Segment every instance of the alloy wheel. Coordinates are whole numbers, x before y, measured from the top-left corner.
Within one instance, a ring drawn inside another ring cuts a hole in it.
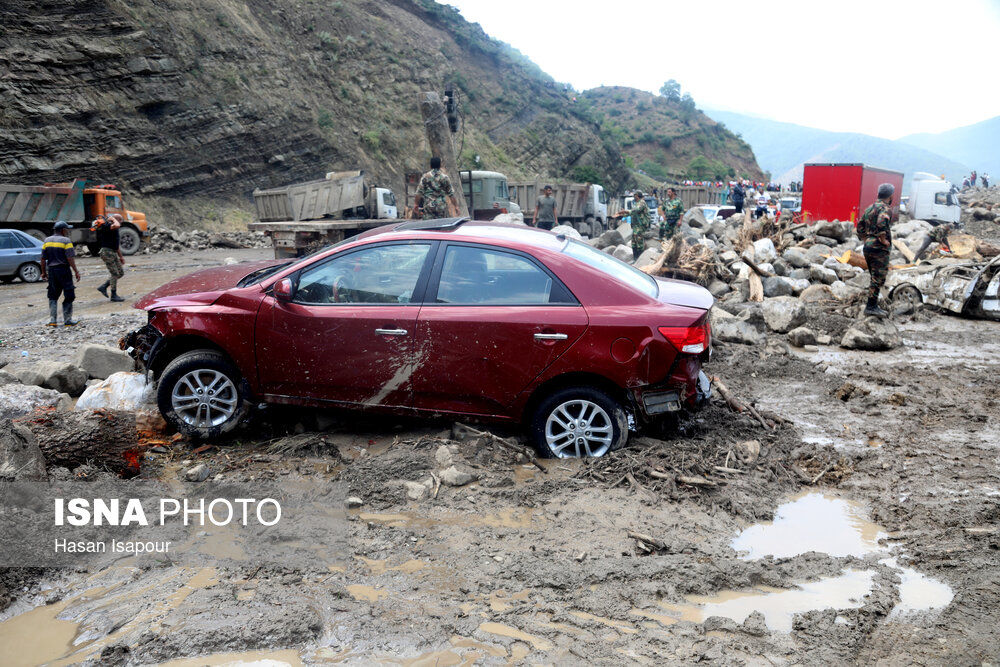
[[[213,369],[197,369],[189,372],[181,377],[175,384],[171,393],[171,405],[178,418],[193,427],[207,427],[218,426],[226,422],[236,411],[239,399],[238,391],[229,376]]]
[[[603,455],[609,451],[614,436],[612,419],[604,409],[592,401],[579,399],[562,402],[552,410],[545,423],[545,439],[552,454],[559,458],[569,458],[587,456],[595,457]]]

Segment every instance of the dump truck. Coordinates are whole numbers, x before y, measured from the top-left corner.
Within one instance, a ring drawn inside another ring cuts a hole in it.
[[[869,166],[859,163],[816,163],[804,165],[802,196],[802,220],[809,223],[819,220],[831,220],[850,221],[856,225],[860,216],[868,206],[876,201],[879,184],[887,182],[896,186],[891,208],[893,221],[898,220],[900,199],[902,195],[903,172]]]
[[[607,193],[601,185],[593,184],[561,183],[537,179],[533,181],[510,182],[509,187],[510,199],[518,204],[527,221],[531,220],[534,214],[538,197],[543,194],[543,187],[551,184],[556,202],[556,212],[559,224],[571,224],[582,234],[594,237],[598,236],[605,231],[608,218],[608,200]]]
[[[395,195],[391,189],[370,184],[363,170],[329,172],[325,178],[266,190],[256,189],[253,194],[258,220],[248,225],[250,231],[260,231],[271,238],[276,258],[297,257],[312,249],[340,241],[367,229],[383,225],[398,217]]]
[[[925,172],[916,172],[913,177],[907,209],[911,218],[942,223],[952,223],[959,222],[961,214],[961,207],[957,199],[957,188],[947,181],[933,174]]]
[[[120,189],[110,184],[95,184],[84,179],[75,179],[68,183],[48,183],[37,185],[0,184],[0,227],[18,229],[40,240],[52,234],[55,222],[61,220],[71,223],[70,238],[76,245],[85,245],[94,256],[99,251],[95,233],[90,230],[90,223],[98,214],[109,215],[116,212],[124,218],[120,231],[120,247],[123,255],[132,255],[140,250],[149,233],[145,214],[125,209]]]

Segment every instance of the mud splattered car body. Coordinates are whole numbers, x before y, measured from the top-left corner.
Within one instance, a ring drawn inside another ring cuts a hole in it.
[[[896,304],[919,302],[968,316],[986,319],[1000,320],[1000,255],[990,261],[960,261],[945,259],[923,262],[915,266],[891,270],[885,284],[890,299]]]
[[[652,278],[580,242],[525,226],[435,221],[401,223],[370,231],[294,263],[223,267],[192,274],[167,284],[137,302],[136,307],[150,311],[149,324],[122,342],[160,381],[159,408],[180,430],[208,437],[230,429],[248,401],[385,410],[415,414],[449,414],[529,424],[538,443],[551,445],[549,453],[561,456],[570,439],[575,454],[601,454],[625,443],[630,423],[644,423],[684,409],[697,408],[707,400],[710,388],[700,365],[711,355],[707,314],[714,302],[708,291],[691,283]]]

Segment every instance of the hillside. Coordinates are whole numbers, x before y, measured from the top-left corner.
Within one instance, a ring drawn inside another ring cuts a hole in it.
[[[1000,175],[1000,154],[997,149],[1000,145],[1000,115],[982,122],[935,134],[916,134],[903,137],[900,141],[907,143],[944,155],[961,162],[980,173],[988,173],[992,175]]]
[[[0,80],[0,181],[32,183],[82,176],[120,185],[133,201],[173,217],[224,218],[226,206],[246,209],[251,190],[319,176],[332,169],[363,168],[401,193],[404,172],[425,168],[429,155],[417,102],[420,90],[441,90],[452,80],[461,92],[464,130],[455,136],[462,166],[471,166],[478,153],[481,167],[521,176],[569,177],[586,167],[614,189],[630,178],[618,146],[564,90],[518,52],[486,36],[477,24],[469,24],[454,9],[425,0],[67,0],[62,3],[8,0],[0,17],[0,65],[6,73]]]
[[[785,183],[802,178],[802,164],[809,162],[860,162],[875,166],[904,171],[907,184],[915,171],[924,171],[945,175],[948,179],[961,181],[962,175],[968,171],[964,165],[926,150],[906,143],[855,133],[832,132],[725,111],[706,110],[708,114],[742,136],[753,147],[754,153],[763,168],[771,172],[775,179]]]
[[[697,109],[647,92],[625,87],[600,87],[583,92],[581,101],[591,106],[601,119],[602,125],[623,147],[633,166],[661,181],[669,178],[722,179],[736,174],[756,179],[764,177],[750,146],[724,127]]]

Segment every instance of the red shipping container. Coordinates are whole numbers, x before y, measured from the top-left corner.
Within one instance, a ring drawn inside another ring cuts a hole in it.
[[[856,225],[859,217],[868,206],[876,201],[878,186],[886,182],[893,184],[896,190],[892,200],[892,221],[898,220],[900,198],[902,194],[903,172],[867,166],[859,163],[843,163],[839,164],[806,164],[804,168],[803,181],[802,212],[804,222],[812,223],[818,220],[849,220]]]

